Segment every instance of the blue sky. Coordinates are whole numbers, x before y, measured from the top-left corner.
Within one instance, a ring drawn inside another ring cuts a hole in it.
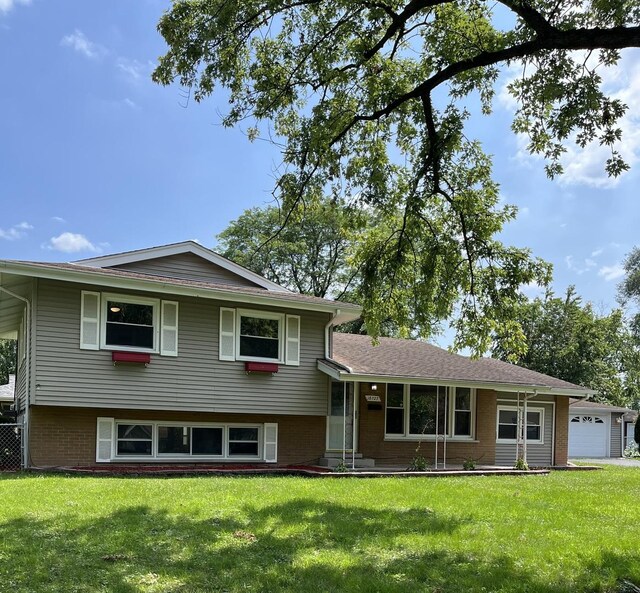
[[[250,143],[241,130],[224,129],[219,123],[225,97],[215,97],[201,104],[187,101],[179,87],[162,88],[149,81],[153,64],[165,49],[155,26],[169,0],[0,0],[0,71],[3,81],[0,99],[0,259],[64,261],[195,238],[209,248],[215,244],[215,236],[245,209],[269,203],[279,154],[265,142]],[[637,197],[640,175],[640,52],[625,51],[623,68],[604,74],[607,86],[630,105],[630,115],[626,118],[624,151],[633,169],[617,181],[608,180],[603,171],[603,154],[598,147],[572,152],[566,158],[567,174],[561,180],[548,181],[541,161],[525,154],[523,141],[509,132],[509,117],[513,107],[505,93],[499,93],[492,118],[475,120],[470,132],[484,140],[487,150],[495,156],[495,171],[505,201],[520,206],[519,218],[503,231],[505,242],[530,247],[535,254],[553,263],[556,292],[574,283],[579,293],[605,311],[615,305],[615,290],[621,276],[621,260],[634,244],[639,244],[640,210]],[[527,292],[535,295],[536,287],[526,287]]]

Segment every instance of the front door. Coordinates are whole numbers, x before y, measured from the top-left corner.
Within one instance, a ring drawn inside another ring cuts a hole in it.
[[[343,450],[352,451],[354,440],[354,384],[334,381],[332,381],[329,399],[329,413],[327,419],[327,450],[341,451]]]

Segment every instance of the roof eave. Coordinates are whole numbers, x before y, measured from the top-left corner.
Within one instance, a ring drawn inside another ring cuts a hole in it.
[[[440,379],[428,377],[380,375],[345,371],[339,371],[318,360],[318,369],[337,380],[344,381],[351,381],[385,383],[401,382],[405,383],[447,386],[469,387],[479,389],[488,389],[506,392],[534,392],[540,395],[555,395],[579,398],[583,398],[593,394],[593,390],[581,389],[554,388],[544,385],[521,384],[450,379]],[[341,362],[333,361],[342,367]]]
[[[273,292],[265,291],[265,295],[200,286],[173,284],[156,278],[142,279],[110,276],[87,267],[78,266],[77,270],[50,268],[41,265],[33,266],[27,263],[0,261],[0,269],[10,274],[104,286],[126,290],[136,290],[227,301],[252,304],[262,304],[274,307],[326,312],[338,314],[341,323],[360,317],[361,310],[359,306],[347,303],[327,301],[327,303],[311,303],[297,300],[293,292]],[[276,294],[280,297],[272,296]]]

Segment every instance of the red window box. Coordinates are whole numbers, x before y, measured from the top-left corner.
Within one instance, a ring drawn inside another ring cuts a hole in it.
[[[245,362],[245,370],[248,374],[249,372],[270,373],[277,373],[279,369],[279,365],[274,363],[254,362]]]
[[[145,353],[131,352],[113,351],[112,354],[112,360],[114,364],[119,362],[122,363],[131,363],[149,365],[151,357],[150,354]]]

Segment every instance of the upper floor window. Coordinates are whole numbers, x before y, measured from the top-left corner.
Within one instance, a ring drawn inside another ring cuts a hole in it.
[[[267,311],[229,308],[220,306],[219,343],[219,359],[226,361],[251,361],[282,364],[296,366],[300,365],[300,344],[301,320],[300,316]]]
[[[157,353],[166,356],[178,356],[178,302],[138,296],[81,291],[80,348],[92,350],[105,349]]]
[[[121,346],[153,350],[155,349],[155,326],[157,302],[127,302],[120,297],[116,300],[106,299],[105,346]]]
[[[240,310],[238,316],[239,334],[238,347],[238,358],[267,359],[275,361],[281,360],[283,315],[253,312],[247,312]]]

